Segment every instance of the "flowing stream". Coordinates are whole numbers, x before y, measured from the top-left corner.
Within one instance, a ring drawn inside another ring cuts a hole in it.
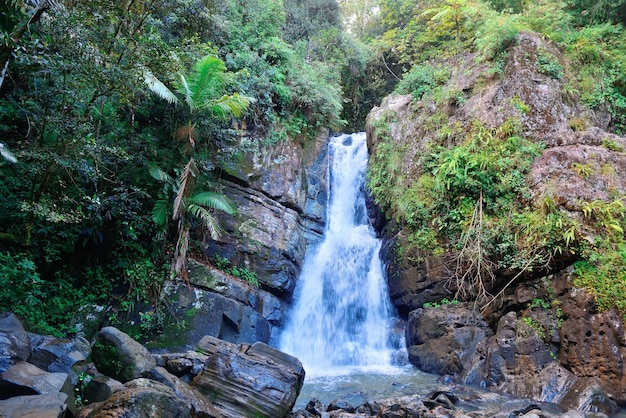
[[[305,402],[314,397],[326,403],[339,397],[351,399],[357,404],[376,396],[380,397],[400,394],[403,388],[412,393],[427,392],[434,384],[434,377],[419,371],[406,363],[402,330],[393,330],[396,321],[390,304],[384,271],[379,255],[381,244],[369,222],[365,200],[365,172],[368,158],[365,133],[331,137],[329,144],[329,194],[327,224],[321,243],[307,253],[294,297],[294,304],[279,340],[279,349],[300,358],[306,372],[305,384],[299,398]]]

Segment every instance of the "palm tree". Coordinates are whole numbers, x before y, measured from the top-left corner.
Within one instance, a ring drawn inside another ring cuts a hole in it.
[[[173,91],[160,81],[148,70],[144,70],[145,81],[150,90],[169,103],[176,105],[185,102],[188,121],[175,131],[176,140],[185,142],[191,154],[188,162],[180,172],[176,181],[170,176],[159,168],[151,168],[151,176],[164,183],[164,198],[157,201],[152,214],[156,224],[166,228],[170,216],[177,224],[177,240],[173,256],[172,273],[188,281],[186,266],[190,232],[194,219],[209,230],[212,239],[217,239],[221,231],[213,210],[219,210],[231,215],[235,213],[235,204],[224,196],[216,193],[205,191],[196,192],[197,181],[199,171],[194,159],[193,154],[199,135],[194,118],[199,115],[220,119],[231,117],[240,117],[254,100],[250,97],[237,94],[223,94],[226,71],[224,63],[216,57],[206,56],[197,62],[191,75],[187,79],[183,74],[179,74],[180,80]],[[168,198],[173,195],[172,207]]]

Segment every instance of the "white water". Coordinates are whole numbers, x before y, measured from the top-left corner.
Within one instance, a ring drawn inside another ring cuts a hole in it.
[[[350,373],[357,370],[385,371],[391,367],[391,353],[388,332],[392,319],[392,311],[388,298],[388,292],[379,253],[381,244],[369,223],[365,204],[364,183],[368,156],[364,133],[332,137],[329,144],[329,167],[330,189],[328,207],[327,225],[321,244],[306,255],[301,275],[296,288],[294,304],[279,342],[280,349],[299,358],[305,369],[308,377]]]

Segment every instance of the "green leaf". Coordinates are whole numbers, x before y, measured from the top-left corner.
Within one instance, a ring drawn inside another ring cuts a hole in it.
[[[192,204],[204,206],[214,209],[222,211],[230,215],[234,215],[236,212],[236,206],[234,202],[227,197],[223,195],[217,193],[211,192],[201,192],[196,194],[188,199],[189,203]]]
[[[168,220],[169,214],[169,202],[165,199],[161,199],[156,201],[154,207],[152,211],[152,217],[156,224],[160,226],[166,225]]]

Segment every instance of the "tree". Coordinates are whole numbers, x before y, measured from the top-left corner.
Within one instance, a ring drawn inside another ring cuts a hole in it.
[[[176,221],[177,235],[173,257],[172,273],[180,276],[186,281],[188,280],[186,267],[190,236],[193,220],[197,220],[208,229],[212,238],[216,239],[219,235],[219,227],[212,210],[219,210],[231,215],[235,213],[234,204],[222,195],[205,191],[197,191],[200,172],[194,158],[194,151],[201,135],[197,128],[196,117],[205,116],[221,119],[232,116],[241,117],[254,98],[237,94],[223,94],[226,73],[224,63],[219,59],[211,55],[203,57],[195,66],[193,73],[187,78],[181,73],[174,92],[153,75],[147,68],[145,72],[145,81],[149,89],[171,104],[185,104],[187,121],[175,131],[175,138],[183,142],[184,151],[190,153],[189,161],[180,172],[176,182],[168,175],[160,169],[152,169],[151,173],[154,178],[165,183],[164,197],[156,202],[153,212],[153,218],[158,225],[165,227],[170,214],[172,220]],[[169,191],[173,192],[174,198],[170,211],[168,198]]]

